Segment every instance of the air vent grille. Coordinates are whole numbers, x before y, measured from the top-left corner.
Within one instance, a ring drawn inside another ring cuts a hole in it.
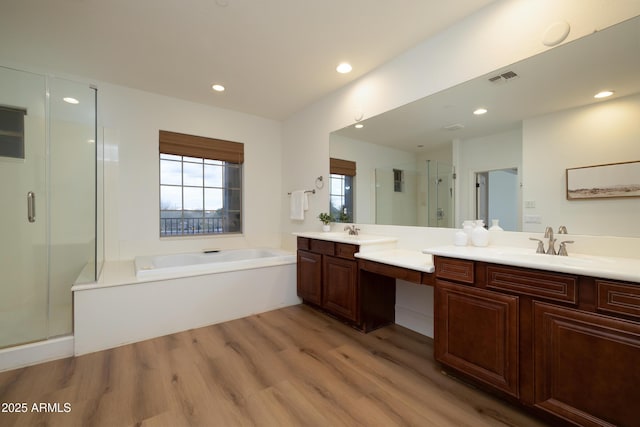
[[[456,123],[452,124],[444,126],[444,129],[448,131],[454,131],[462,129],[465,127],[463,124],[459,123]]]
[[[496,84],[501,84],[513,79],[519,77],[518,74],[512,71],[506,71],[506,72],[493,76],[488,79],[489,82]]]

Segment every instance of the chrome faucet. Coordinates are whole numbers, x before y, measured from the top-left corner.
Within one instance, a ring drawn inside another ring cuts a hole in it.
[[[554,246],[556,240],[553,235],[553,231],[552,227],[546,226],[545,231],[544,238],[548,238],[548,244],[547,251],[544,253],[552,255],[556,255],[557,253]]]
[[[566,248],[566,244],[569,243],[574,243],[574,241],[562,241],[560,244],[560,246],[557,255],[562,256],[568,256],[568,254]]]
[[[555,244],[557,240],[554,236],[552,227],[548,226],[545,229],[544,238],[548,240],[548,244],[546,252],[545,250],[543,241],[539,239],[533,238],[529,239],[538,242],[536,253],[543,254],[566,256],[568,255],[566,248],[566,243],[574,243],[574,241],[561,241],[559,249],[556,253]],[[557,234],[568,234],[566,226],[560,226]]]
[[[355,224],[350,226],[345,226],[344,231],[348,231],[348,234],[351,235],[358,235],[358,233],[360,230],[361,229],[357,228]]]

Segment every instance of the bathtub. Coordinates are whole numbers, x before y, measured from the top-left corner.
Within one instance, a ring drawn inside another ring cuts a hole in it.
[[[216,252],[150,256],[140,256],[128,261],[105,261],[100,280],[92,284],[79,284],[72,287],[74,294],[74,354],[80,355],[186,330],[236,319],[300,303],[296,290],[296,257],[294,253],[275,249],[241,249]]]
[[[134,261],[136,277],[140,279],[213,273],[217,273],[295,263],[297,258],[293,253],[277,249],[267,248],[252,248],[246,249],[205,251],[201,252],[150,256],[137,256]]]

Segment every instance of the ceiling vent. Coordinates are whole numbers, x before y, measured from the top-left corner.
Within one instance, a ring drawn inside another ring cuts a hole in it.
[[[454,131],[462,129],[465,127],[463,124],[459,123],[455,123],[443,127],[443,129],[447,130],[448,131]]]
[[[496,84],[500,84],[504,83],[508,81],[519,77],[515,72],[511,71],[507,71],[507,72],[488,78],[489,82]]]

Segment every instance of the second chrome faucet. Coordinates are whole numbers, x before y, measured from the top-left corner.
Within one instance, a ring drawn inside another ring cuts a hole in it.
[[[568,255],[566,248],[566,243],[574,243],[570,240],[562,241],[557,252],[555,248],[556,237],[555,239],[552,227],[547,226],[545,229],[544,239],[548,239],[548,244],[545,252],[543,240],[538,239],[534,238],[530,238],[530,239],[538,242],[536,253],[540,253],[544,254],[566,256]],[[559,227],[558,234],[567,234],[567,229],[564,225]]]

